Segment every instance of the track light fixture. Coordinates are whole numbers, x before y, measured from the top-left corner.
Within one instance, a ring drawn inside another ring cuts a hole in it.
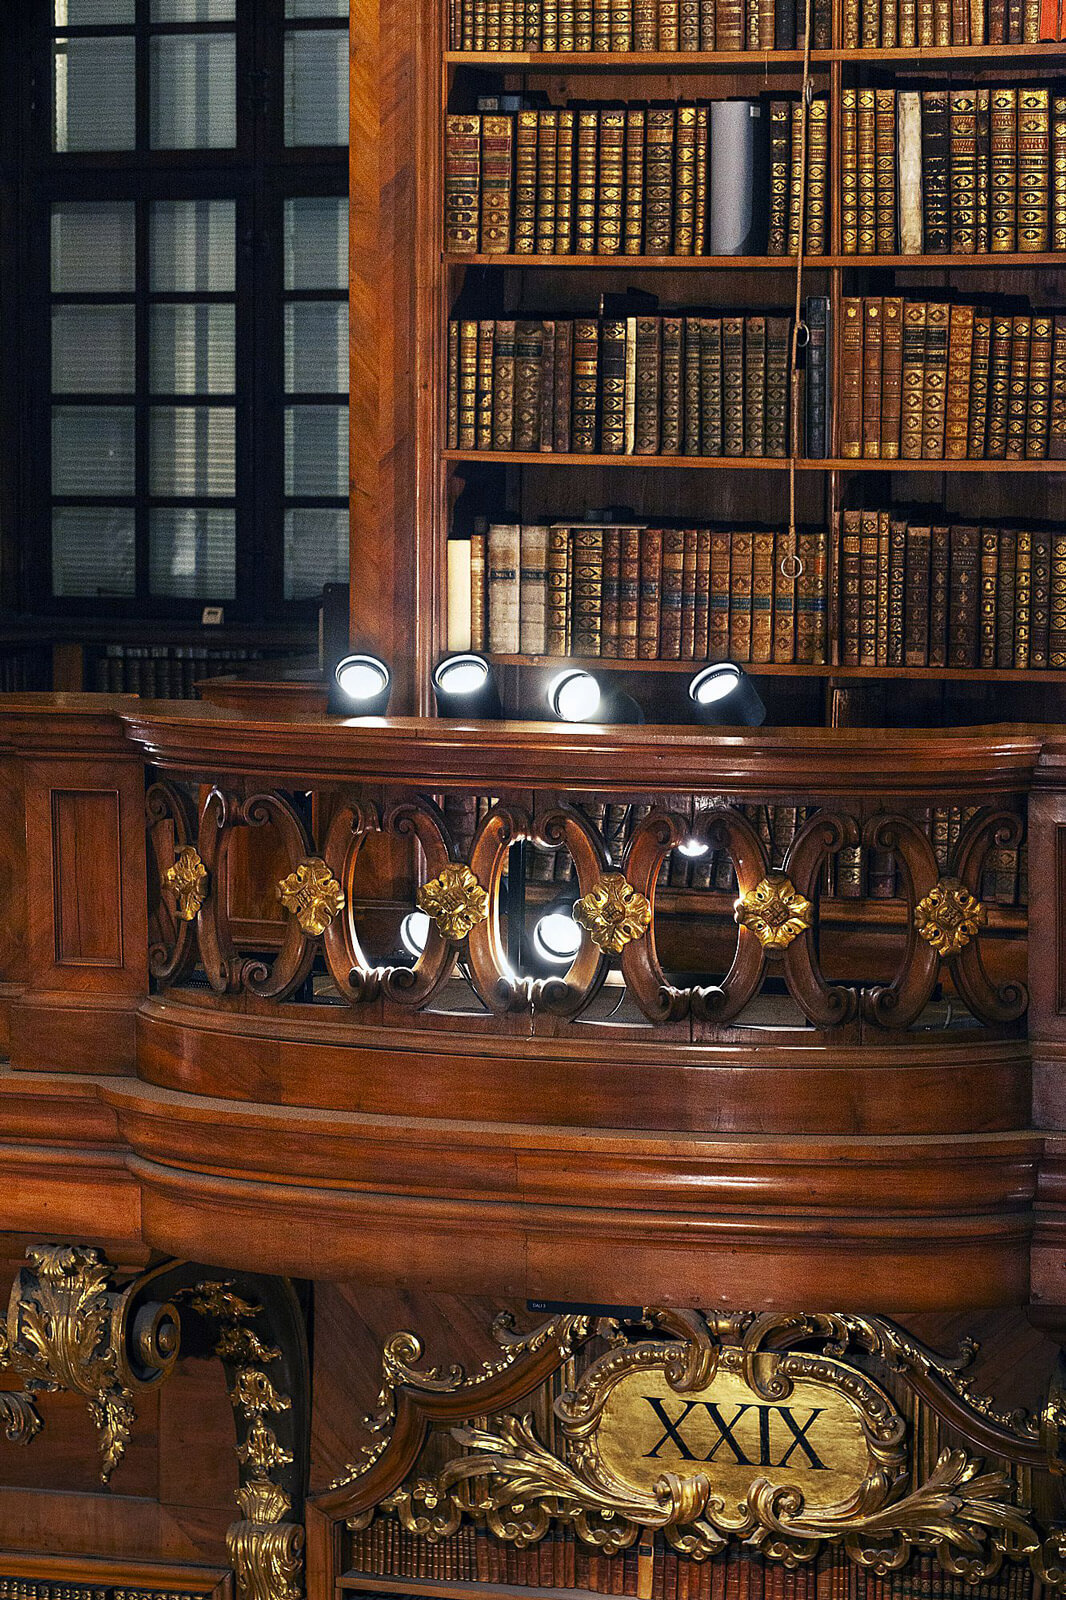
[[[491,666],[481,655],[467,652],[448,656],[439,663],[432,674],[432,682],[439,716],[447,718],[494,720],[502,717],[502,704]]]
[[[329,708],[331,713],[352,716],[383,716],[387,710],[391,693],[391,673],[385,662],[370,654],[357,653],[344,656],[336,665],[330,687]]]
[[[762,726],[767,714],[766,706],[751,680],[739,667],[732,663],[721,663],[703,669],[690,682],[688,692],[692,712],[698,722],[709,725]]]
[[[552,715],[564,722],[613,724],[644,723],[644,713],[632,696],[616,690],[604,692],[597,678],[592,674],[580,668],[569,668],[558,674],[548,686],[547,699]]]
[[[534,953],[540,961],[555,967],[570,967],[581,947],[583,935],[572,914],[573,906],[566,901],[549,907],[535,924],[532,939]]]
[[[403,945],[408,954],[417,960],[424,952],[430,929],[430,920],[428,915],[421,911],[414,911],[407,914],[401,923],[400,936]]]

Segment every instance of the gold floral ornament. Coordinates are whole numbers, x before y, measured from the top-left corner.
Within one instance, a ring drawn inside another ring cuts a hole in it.
[[[917,906],[915,915],[918,934],[942,957],[947,958],[955,955],[967,946],[987,922],[987,909],[959,879],[945,877]]]
[[[429,916],[444,939],[460,941],[488,919],[489,904],[488,895],[471,869],[463,863],[447,863],[437,878],[419,888],[416,899],[419,909]]]
[[[179,918],[188,922],[195,921],[207,897],[209,874],[196,850],[191,845],[181,849],[172,865],[164,875],[164,889],[175,898]]]
[[[303,932],[312,938],[324,934],[345,904],[345,894],[324,861],[318,858],[310,858],[302,862],[296,871],[279,883],[277,893],[284,906],[296,917]]]
[[[621,953],[627,945],[643,936],[652,921],[652,909],[650,901],[632,886],[621,873],[611,872],[602,876],[594,888],[574,905],[573,920],[587,931],[598,948],[605,953]]]
[[[735,903],[735,921],[752,932],[768,954],[783,953],[792,943],[812,926],[813,907],[810,901],[797,891],[789,877],[782,873],[771,873],[752,890],[740,897]]]

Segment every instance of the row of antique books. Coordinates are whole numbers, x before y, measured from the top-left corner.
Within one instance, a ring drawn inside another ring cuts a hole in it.
[[[452,50],[522,52],[664,52],[795,48],[803,26],[804,8],[792,0],[449,0],[449,34]],[[817,49],[831,45],[831,0],[814,0],[811,40]]]
[[[92,656],[87,686],[98,692],[125,693],[165,699],[194,699],[196,682],[232,673],[238,664],[263,659],[263,652],[249,649],[209,649],[205,647],[154,646],[150,647],[111,644]]]
[[[668,256],[799,254],[802,192],[802,101],[792,100],[724,99],[702,104],[546,107],[447,115],[446,122],[444,220],[446,249],[451,253]],[[828,100],[817,96],[809,105],[805,253],[821,256],[827,250]]]
[[[826,532],[799,533],[794,553],[784,530],[561,524],[493,524],[468,538],[449,539],[449,648],[487,650],[498,655],[523,654],[615,659],[762,662],[825,664],[827,658],[828,544]],[[782,571],[784,554],[796,554],[803,569],[798,579]]]
[[[844,849],[825,864],[820,883],[820,894],[843,899],[905,899],[906,887],[894,855],[860,845]],[[697,856],[675,849],[664,861],[657,884],[663,889],[705,891],[735,896],[738,885],[728,852],[712,850]],[[744,803],[737,806],[760,839],[769,860],[780,869],[794,839],[818,808]],[[1006,908],[1028,903],[1028,849],[1024,843],[1018,848],[1000,848],[990,853],[982,877],[980,899]],[[646,804],[627,805],[585,800],[577,804],[603,841],[613,862],[622,864],[636,828],[653,808]],[[976,813],[977,807],[924,808],[911,813],[928,837],[942,875],[948,876],[964,828]],[[450,795],[443,798],[444,813],[459,851],[467,859],[475,833],[495,803],[490,796]],[[567,850],[531,846],[527,860],[530,881],[570,888],[576,881],[574,863]],[[664,801],[668,808],[687,814],[692,803],[686,797]]]
[[[826,456],[828,301],[823,297],[808,297],[805,319],[811,332],[803,390],[794,405],[789,378],[793,324],[787,315],[629,316],[564,320],[452,320],[449,330],[447,416],[448,448],[462,450],[626,455],[787,457],[791,449],[817,458]]]
[[[1055,42],[1066,38],[1066,19],[1061,0],[843,0],[842,36],[845,49],[912,48],[948,48],[971,45]]]
[[[841,100],[841,241],[844,254],[969,254],[1066,250],[1066,94],[1054,94],[1048,86],[1019,87],[978,85],[914,90],[887,88],[843,89]]]
[[[844,298],[842,305],[841,360],[841,453],[845,458],[918,459],[1066,459],[1066,315],[1037,310],[1000,310],[960,303],[913,301],[887,297]]]
[[[848,666],[941,666],[990,669],[1066,669],[1066,530],[1039,526],[933,525],[882,511],[845,511],[842,515],[841,571],[841,662]]]

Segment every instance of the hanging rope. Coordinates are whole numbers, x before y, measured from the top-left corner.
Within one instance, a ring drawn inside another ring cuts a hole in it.
[[[812,97],[811,64],[812,34],[812,0],[804,0],[804,52],[801,97],[800,142],[800,176],[798,248],[795,264],[795,291],[790,370],[790,402],[793,408],[789,458],[789,517],[786,550],[781,562],[782,575],[792,581],[797,581],[805,569],[797,553],[797,472],[794,446],[796,429],[795,409],[800,404],[799,369],[799,351],[809,342],[809,331],[803,319],[803,300],[808,190],[808,139],[810,104]]]

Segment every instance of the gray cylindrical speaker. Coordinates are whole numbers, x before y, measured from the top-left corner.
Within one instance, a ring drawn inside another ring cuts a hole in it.
[[[766,210],[766,195],[756,195],[760,165],[758,157],[761,131],[761,105],[754,100],[722,100],[711,103],[710,140],[710,191],[708,252],[712,255],[750,255],[759,253],[757,217]]]

